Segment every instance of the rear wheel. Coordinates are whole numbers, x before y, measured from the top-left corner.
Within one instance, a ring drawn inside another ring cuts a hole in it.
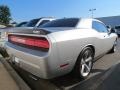
[[[92,49],[93,48],[87,47],[86,48],[85,47],[78,58],[77,63],[76,61],[75,72],[75,76],[79,77],[83,79],[87,78],[91,71],[93,65],[94,53]]]

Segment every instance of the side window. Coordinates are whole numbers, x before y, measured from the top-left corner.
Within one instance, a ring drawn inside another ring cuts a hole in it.
[[[108,31],[105,25],[99,22],[95,21],[93,21],[92,24],[92,28],[99,32],[103,32],[107,33]]]
[[[42,25],[50,21],[51,20],[43,20],[38,26]]]

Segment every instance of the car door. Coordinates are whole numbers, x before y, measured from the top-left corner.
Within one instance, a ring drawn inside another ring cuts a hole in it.
[[[92,24],[92,28],[97,31],[97,37],[96,35],[97,39],[95,42],[96,46],[95,44],[97,50],[98,51],[96,51],[98,55],[106,53],[109,49],[110,50],[112,44],[111,39],[111,37],[108,33],[108,31],[105,25],[102,23],[98,21],[93,21]]]

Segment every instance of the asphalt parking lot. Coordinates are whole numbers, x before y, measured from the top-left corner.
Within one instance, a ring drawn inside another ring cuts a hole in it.
[[[16,70],[25,81],[32,89],[33,90],[57,90],[61,89],[65,90],[63,89],[67,90],[71,88],[73,88],[78,85],[82,83],[84,81],[81,81],[81,80],[77,78],[72,78],[74,77],[70,74],[57,78],[50,80],[44,80],[36,77],[30,74],[19,68],[15,66],[12,67],[16,68]],[[94,63],[93,69],[89,77],[89,78],[93,78],[92,77],[101,73],[105,71],[112,66],[118,63],[119,61],[120,63],[120,38],[118,41],[117,47],[117,51],[113,54],[107,54],[98,60]]]

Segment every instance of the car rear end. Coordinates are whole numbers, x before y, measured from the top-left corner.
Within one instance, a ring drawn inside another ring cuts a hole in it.
[[[7,50],[9,54],[13,55],[12,63],[13,61],[18,66],[31,73],[41,78],[48,79],[52,78],[66,74],[70,72],[74,66],[75,60],[74,61],[75,54],[71,54],[67,51],[68,52],[66,56],[66,52],[65,54],[64,49],[66,47],[68,48],[66,40],[69,41],[70,41],[72,42],[71,38],[69,39],[72,35],[73,30],[75,29],[80,19],[78,18],[71,18],[69,19],[62,19],[54,20],[43,25],[39,28],[33,29],[19,30],[15,32],[11,33],[9,33],[8,38],[8,42],[6,42],[6,44]],[[67,34],[65,34],[66,31]],[[68,37],[67,37],[66,35],[68,35]],[[66,39],[65,39],[66,37],[68,38]],[[64,48],[62,49],[61,49],[62,47]],[[69,50],[70,52],[71,50],[71,49]],[[71,32],[69,32],[70,30]],[[70,34],[68,33],[72,33]],[[73,55],[73,57],[71,56]]]
[[[55,59],[54,60],[58,57],[56,57],[56,53],[53,51],[56,51],[55,45],[51,45],[54,43],[54,40],[50,39],[47,35],[28,34],[18,33],[10,33],[8,36],[8,42],[6,42],[6,47],[9,54],[12,55],[12,62],[13,62],[19,67],[41,78],[48,79],[54,77],[52,74],[51,67],[49,67],[49,63],[47,62],[51,59]],[[53,46],[55,47],[52,47]]]

